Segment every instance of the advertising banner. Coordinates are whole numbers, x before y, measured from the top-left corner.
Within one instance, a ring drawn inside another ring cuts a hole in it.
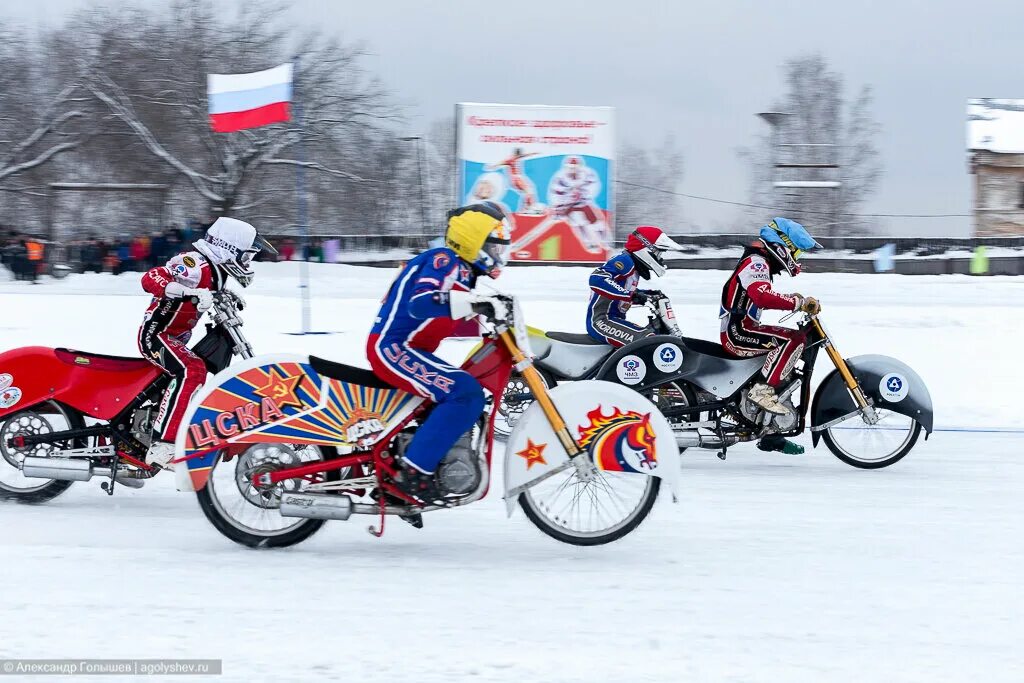
[[[512,259],[595,262],[606,260],[614,234],[614,110],[608,107],[521,105],[459,103],[456,110],[458,179],[456,192],[460,203],[495,202],[505,210],[512,226]]]

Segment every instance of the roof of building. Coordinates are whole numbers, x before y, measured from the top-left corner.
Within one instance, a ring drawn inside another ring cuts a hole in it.
[[[967,110],[967,141],[969,150],[984,150],[1002,153],[1024,153],[1024,99],[982,99],[968,99]]]

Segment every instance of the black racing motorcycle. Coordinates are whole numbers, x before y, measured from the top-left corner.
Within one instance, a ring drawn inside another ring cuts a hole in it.
[[[783,438],[799,435],[809,428],[815,448],[822,439],[831,452],[846,464],[865,469],[884,468],[897,462],[911,451],[923,430],[929,435],[933,428],[932,402],[927,387],[916,372],[898,359],[879,355],[865,355],[846,359],[837,351],[819,316],[800,314],[799,326],[806,331],[806,343],[786,384],[777,389],[779,401],[790,410],[779,416],[763,410],[748,398],[749,389],[760,380],[764,357],[738,358],[730,354],[718,343],[682,336],[667,296],[656,292],[645,304],[652,313],[652,323],[658,333],[617,349],[582,334],[530,330],[530,342],[537,357],[534,363],[549,388],[559,383],[587,379],[601,379],[626,385],[653,401],[672,425],[679,447],[715,449],[723,461],[731,445],[776,435]],[[514,376],[502,397],[499,428],[510,430],[533,398],[524,382]],[[822,348],[834,367],[811,396],[811,375]]]

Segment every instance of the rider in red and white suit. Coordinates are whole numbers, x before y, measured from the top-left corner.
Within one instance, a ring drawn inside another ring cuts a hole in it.
[[[228,276],[233,277],[244,287],[251,283],[254,274],[250,267],[252,259],[264,246],[273,251],[250,224],[231,218],[218,218],[203,238],[194,243],[196,250],[179,254],[163,265],[150,270],[142,276],[142,288],[153,297],[138,333],[138,345],[143,356],[173,377],[166,391],[153,424],[154,438],[146,458],[147,462],[169,467],[179,426],[191,398],[206,380],[207,369],[204,362],[186,346],[201,316],[213,305],[213,293],[224,287]]]

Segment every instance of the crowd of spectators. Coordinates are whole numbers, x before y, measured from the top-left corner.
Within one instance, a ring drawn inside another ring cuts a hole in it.
[[[0,226],[0,265],[8,267],[16,279],[36,281],[39,275],[47,273],[58,264],[64,271],[106,273],[117,274],[142,271],[164,264],[176,254],[191,249],[192,242],[201,237],[212,221],[212,217],[208,222],[192,220],[182,227],[170,226],[160,231],[145,231],[113,238],[92,234],[63,243],[54,242],[25,234]],[[260,260],[271,258],[280,261],[303,260],[321,262],[325,261],[325,249],[320,239],[313,239],[304,249],[294,238],[283,238],[275,245],[279,252],[276,257],[260,256]]]

